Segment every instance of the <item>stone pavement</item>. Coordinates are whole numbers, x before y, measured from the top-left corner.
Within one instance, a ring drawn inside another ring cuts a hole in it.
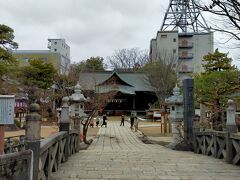
[[[191,152],[174,151],[159,145],[149,144],[145,144],[140,141],[138,137],[141,134],[131,131],[128,124],[123,127],[119,126],[120,122],[109,122],[107,128],[100,128],[98,135],[94,140],[90,147],[86,150],[83,150],[76,154],[70,157],[68,162],[62,164],[57,172],[53,174],[52,180],[62,180],[103,179],[156,179],[177,180],[181,179],[188,180],[194,179],[199,180],[226,180],[224,179],[233,180],[240,180],[240,167],[228,164],[221,160],[215,159],[211,157],[195,154]]]

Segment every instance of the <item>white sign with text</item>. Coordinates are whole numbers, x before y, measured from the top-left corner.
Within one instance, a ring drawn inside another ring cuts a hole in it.
[[[15,100],[15,96],[13,95],[0,95],[0,125],[14,124],[14,110]]]

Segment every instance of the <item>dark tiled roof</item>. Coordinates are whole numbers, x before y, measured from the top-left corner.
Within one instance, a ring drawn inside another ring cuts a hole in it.
[[[120,78],[128,84],[132,86],[135,90],[136,91],[153,91],[153,87],[151,86],[148,78],[146,74],[145,73],[131,72],[116,72],[116,73],[119,77]],[[89,72],[81,73],[79,79],[79,81],[84,90],[95,90],[95,87],[100,84],[107,80],[107,79],[111,77],[114,72],[112,71],[105,71],[101,72]]]

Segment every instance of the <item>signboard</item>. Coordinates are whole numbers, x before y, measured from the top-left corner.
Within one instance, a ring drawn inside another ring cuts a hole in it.
[[[10,124],[14,124],[14,110],[15,100],[14,95],[0,95],[0,125]]]

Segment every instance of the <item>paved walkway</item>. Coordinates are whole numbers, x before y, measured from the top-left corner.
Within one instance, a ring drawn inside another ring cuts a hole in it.
[[[73,179],[71,180],[90,179],[168,179],[181,179],[188,180],[192,179],[201,180],[226,180],[224,179],[233,180],[240,180],[240,167],[228,164],[220,160],[209,157],[188,152],[174,151],[159,145],[147,144],[142,143],[137,137],[139,134],[131,131],[129,126],[119,127],[120,122],[109,122],[108,128],[101,128],[99,131],[98,136],[87,150],[83,150],[76,154],[70,157],[68,162],[62,164],[57,173],[53,173],[53,180],[66,180]]]

